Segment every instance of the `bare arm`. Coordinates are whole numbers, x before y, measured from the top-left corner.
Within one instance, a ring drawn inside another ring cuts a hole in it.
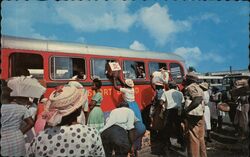
[[[29,117],[25,119],[24,120],[26,124],[23,128],[20,129],[23,134],[24,134],[28,131],[34,126],[34,122],[32,118],[33,117]]]
[[[117,79],[115,78],[113,78],[113,84],[115,89],[119,91],[120,91],[120,87],[118,87],[117,83]]]
[[[198,106],[201,102],[202,101],[202,97],[194,97],[190,105],[185,109],[185,113],[188,113],[197,107],[198,107]]]
[[[156,87],[155,89],[155,86],[152,81],[153,77],[154,76],[150,75],[150,83],[151,87],[155,92]]]

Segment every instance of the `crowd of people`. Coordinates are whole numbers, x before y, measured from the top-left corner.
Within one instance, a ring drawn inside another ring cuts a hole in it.
[[[101,108],[103,97],[101,92],[102,82],[97,78],[93,80],[92,89],[94,93],[89,103],[88,98],[88,92],[77,80],[71,81],[64,85],[56,87],[47,99],[42,97],[46,90],[36,79],[28,76],[21,76],[13,77],[2,83],[1,112],[2,116],[1,121],[2,126],[1,131],[1,156],[8,156],[108,156],[138,156],[138,151],[142,146],[142,138],[146,130],[150,130],[151,154],[163,155],[167,156],[171,146],[171,138],[176,138],[182,151],[187,151],[187,155],[191,157],[207,157],[206,142],[212,142],[210,135],[210,131],[214,129],[222,129],[222,124],[223,116],[227,110],[226,103],[222,93],[215,88],[211,88],[207,82],[198,83],[198,77],[192,72],[187,74],[184,81],[185,86],[181,92],[176,82],[170,79],[166,68],[163,67],[153,73],[151,77],[151,87],[155,92],[150,105],[148,116],[150,120],[148,123],[142,116],[138,105],[135,99],[135,92],[133,79],[126,79],[124,83],[118,75],[109,76],[115,90],[120,91],[123,99],[106,117]],[[235,100],[237,106],[232,120],[241,138],[246,138],[248,120],[249,104],[247,96],[241,96]],[[38,105],[44,105],[44,111],[39,111]],[[119,81],[121,86],[118,86],[117,81]]]

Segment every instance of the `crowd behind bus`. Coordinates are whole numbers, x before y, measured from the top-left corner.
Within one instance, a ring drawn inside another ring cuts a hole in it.
[[[198,83],[198,78],[196,74],[191,72],[186,75],[184,82],[185,87],[181,92],[175,81],[169,79],[168,70],[163,67],[153,73],[150,80],[152,89],[155,93],[150,104],[141,112],[135,99],[134,81],[128,78],[123,82],[119,75],[110,72],[109,80],[113,83],[114,89],[121,92],[123,100],[117,104],[115,109],[105,115],[100,107],[103,99],[101,91],[102,83],[98,78],[93,79],[92,88],[94,94],[89,102],[87,90],[78,82],[77,78],[64,85],[56,87],[47,99],[42,97],[46,89],[34,78],[25,73],[20,76],[10,78],[6,81],[2,81],[2,94],[1,101],[2,105],[1,112],[2,116],[1,121],[2,126],[1,131],[1,156],[125,156],[138,156],[138,152],[142,146],[142,138],[146,130],[150,130],[151,154],[168,156],[171,146],[172,148],[171,138],[176,138],[181,151],[187,151],[187,155],[191,157],[207,157],[206,142],[212,142],[210,134],[210,130],[221,130],[223,127],[223,119],[226,113],[229,112],[231,122],[235,127],[235,132],[242,140],[246,139],[248,134],[249,99],[248,95],[232,97],[229,91],[222,92],[216,87],[211,88],[207,82]],[[44,107],[44,111],[39,111],[39,105]],[[249,86],[249,79],[248,83],[242,86]],[[120,85],[116,84],[119,80]]]

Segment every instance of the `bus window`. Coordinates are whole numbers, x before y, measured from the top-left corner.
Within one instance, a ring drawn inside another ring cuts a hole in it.
[[[151,62],[149,64],[149,68],[150,76],[153,72],[157,71],[163,67],[166,67],[167,69],[167,64],[165,63]]]
[[[10,56],[11,74],[9,74],[13,77],[16,76],[20,76],[22,75],[27,76],[31,75],[35,78],[39,79],[43,79],[44,75],[43,64],[43,60],[42,56],[37,54],[19,53],[15,53]]]
[[[183,72],[181,66],[177,63],[170,63],[170,70],[171,76],[174,81],[176,81],[176,83],[182,83],[183,79]]]
[[[99,78],[101,80],[106,80],[109,78],[107,77],[108,71],[108,63],[110,62],[114,62],[114,60],[102,59],[91,59],[91,66],[92,64],[91,73],[91,77],[92,79],[97,78]]]
[[[86,79],[85,61],[84,59],[78,58],[60,57],[52,57],[51,60],[51,70],[51,74],[50,74],[52,79]]]
[[[144,62],[128,61],[124,61],[124,69],[123,73],[125,78],[128,79],[145,79],[146,75],[145,77],[145,66]]]

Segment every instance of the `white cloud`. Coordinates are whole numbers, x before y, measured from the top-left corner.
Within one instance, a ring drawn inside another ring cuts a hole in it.
[[[200,49],[198,48],[200,47],[195,47],[191,48],[179,47],[181,48],[177,48],[174,52],[175,54],[179,55],[185,59],[185,62],[187,66],[193,66],[193,67],[197,66],[197,65],[201,60],[201,55],[202,53]]]
[[[110,30],[112,29],[125,32],[133,25],[136,19],[136,16],[129,13],[127,8],[128,8],[129,3],[127,2],[114,2],[96,1],[95,3],[73,2],[65,2],[57,4],[54,5],[55,9],[59,17],[63,23],[68,24],[77,30],[81,32],[93,32],[106,30]]]
[[[9,35],[27,37],[42,39],[49,39],[54,40],[58,38],[53,34],[48,35],[44,35],[42,34],[37,30],[35,25],[41,23],[49,23],[50,19],[55,15],[53,14],[48,16],[46,13],[51,12],[50,10],[51,9],[46,6],[44,2],[38,3],[34,1],[21,1],[23,2],[18,1],[8,2],[6,1],[2,3],[2,22],[1,24],[2,28],[2,32],[3,34],[7,33]]]
[[[142,8],[139,12],[138,19],[143,28],[145,28],[156,41],[157,43],[158,44],[162,46],[166,44],[170,39],[173,34],[189,29],[191,25],[188,21],[174,21],[171,17],[168,12],[168,8],[165,6],[166,7],[162,7],[157,3],[156,3],[150,7],[146,7]]]
[[[55,35],[45,35],[41,34],[38,28],[45,24],[50,24],[51,29],[56,29],[56,27],[67,26],[71,26],[75,30],[79,32],[93,32],[111,30],[116,30],[124,32],[127,32],[134,23],[136,19],[136,15],[130,14],[128,10],[129,2],[114,2],[96,1],[95,3],[87,2],[73,1],[75,2],[68,2],[64,1],[60,2],[36,1],[27,1],[23,2],[17,1],[11,2],[2,2],[2,33],[8,32],[8,35],[12,35],[28,37],[35,37],[43,39],[48,39],[55,38]]]
[[[202,61],[208,61],[212,63],[223,63],[225,60],[225,58],[215,53],[210,52],[206,53],[204,53],[201,51],[199,47],[195,47],[191,48],[187,47],[182,47],[175,49],[174,53],[178,55],[179,55],[185,59],[185,62],[187,66],[191,66],[195,67],[199,65]]]
[[[189,21],[192,23],[197,22],[207,21],[211,21],[215,23],[215,24],[219,24],[221,21],[220,17],[216,14],[214,13],[208,13],[208,12],[201,15],[192,17],[189,17]]]
[[[144,51],[142,50],[146,50],[148,49],[144,46],[145,45],[139,42],[140,41],[135,40],[129,47],[130,49]]]

